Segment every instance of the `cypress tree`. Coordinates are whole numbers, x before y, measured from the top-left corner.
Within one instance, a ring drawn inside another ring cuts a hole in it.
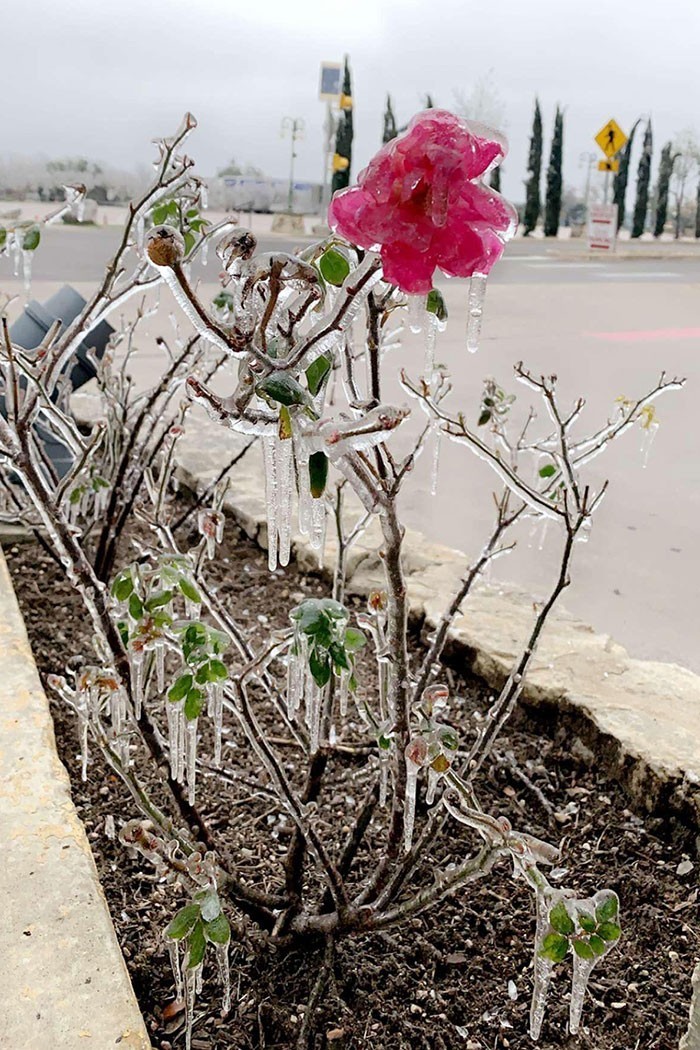
[[[654,237],[658,238],[663,232],[667,218],[669,189],[674,165],[677,155],[672,155],[672,143],[668,142],[663,148],[661,155],[656,193],[657,206],[654,227]]]
[[[626,212],[626,194],[627,190],[632,146],[636,129],[641,122],[641,117],[634,124],[627,142],[619,156],[619,171],[614,175],[613,184],[613,203],[617,204],[618,209],[617,218],[617,230],[623,226]]]
[[[501,170],[500,165],[498,167],[494,168],[491,174],[490,183],[491,188],[500,193],[501,189]]]
[[[653,142],[651,120],[648,120],[644,136],[641,156],[638,164],[636,194],[631,237],[638,238],[644,233],[648,208],[651,171],[652,149]]]
[[[528,177],[526,187],[526,199],[523,219],[524,235],[526,236],[536,228],[541,208],[540,186],[542,155],[542,120],[539,102],[536,98],[529,154],[528,165]]]
[[[546,194],[544,228],[545,236],[556,236],[558,232],[562,198],[563,125],[563,113],[557,105],[550,156],[546,179]]]
[[[428,93],[425,97],[425,109],[430,109],[435,108],[434,103],[432,96]]]
[[[342,92],[340,100],[340,114],[336,136],[336,146],[333,161],[332,194],[349,186],[351,166],[353,133],[352,94],[349,63],[346,55],[344,65],[344,74]]]
[[[695,229],[695,238],[698,239],[700,238],[700,180],[698,183],[696,195],[696,206]]]
[[[390,95],[387,94],[386,106],[384,115],[383,142],[385,144],[397,136],[398,132]]]

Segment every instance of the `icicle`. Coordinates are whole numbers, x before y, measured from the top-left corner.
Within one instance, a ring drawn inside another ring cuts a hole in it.
[[[536,911],[537,915],[533,967],[533,993],[530,1011],[530,1035],[533,1040],[537,1040],[540,1034],[546,1005],[547,996],[554,964],[548,959],[540,954],[543,940],[550,928],[549,919],[549,911],[553,902],[551,896],[537,888],[536,893]]]
[[[193,719],[185,719],[186,724],[185,728],[186,740],[186,769],[188,796],[188,801],[191,807],[195,802],[196,768],[197,742],[197,728],[198,718]]]
[[[432,384],[433,377],[435,369],[435,352],[439,322],[436,313],[429,311],[427,315],[427,324],[425,328],[425,346],[424,377],[428,384]]]
[[[312,526],[311,530],[310,541],[311,545],[314,549],[323,551],[325,544],[326,518],[326,507],[324,497],[312,498],[311,503],[311,522]]]
[[[415,334],[421,332],[425,324],[426,304],[426,297],[421,295],[409,295],[407,304],[408,308],[408,326],[411,332]]]
[[[346,669],[342,669],[340,676],[339,697],[339,704],[341,717],[345,718],[347,714],[349,693],[350,671]]]
[[[435,427],[434,430],[435,435],[431,468],[430,483],[430,495],[434,497],[437,493],[442,433],[442,431],[439,427]]]
[[[222,747],[223,717],[223,707],[224,691],[222,683],[215,683],[211,685],[212,709],[212,715],[214,726],[214,765],[221,765]]]
[[[288,659],[287,698],[287,715],[290,720],[294,717],[299,707],[303,693],[303,682],[304,670],[300,654],[295,654],[290,652]],[[296,638],[294,644],[298,647],[302,644],[300,639]]]
[[[175,985],[177,1000],[182,1000],[184,992],[180,955],[180,947],[179,942],[168,938],[167,944]]]
[[[659,424],[651,424],[643,428],[643,435],[641,444],[642,462],[643,469],[647,468],[652,444],[656,434],[659,428]]]
[[[27,301],[28,301],[31,294],[33,251],[22,250],[21,256],[22,258],[22,270],[23,274],[24,290]]]
[[[79,732],[81,755],[81,780],[86,783],[87,779],[88,749],[88,717],[85,709],[82,704],[78,712],[79,722]]]
[[[292,497],[294,480],[293,465],[293,442],[291,438],[283,439],[276,437],[276,460],[277,469],[276,476],[278,505],[277,510],[277,523],[279,539],[279,548],[278,561],[281,566],[287,566],[289,562],[291,545],[292,513]]]
[[[223,991],[222,996],[222,1015],[226,1016],[229,1012],[231,1008],[231,988],[229,962],[229,943],[224,944],[215,944],[215,951],[221,983]]]
[[[569,1022],[569,1028],[572,1035],[578,1034],[585,995],[591,973],[597,961],[597,957],[591,960],[580,958],[574,951],[573,956],[573,974],[571,990]]]
[[[191,1050],[191,1043],[197,987],[201,979],[202,964],[192,969],[187,968],[185,974],[185,1000],[186,1022],[185,1045],[186,1050]]]
[[[478,349],[486,288],[487,274],[474,273],[470,280],[468,300],[467,337],[467,350],[473,353]]]
[[[436,791],[440,778],[440,774],[433,769],[432,765],[428,767],[428,781],[426,793],[426,804],[431,805],[434,803]]]
[[[309,673],[307,688],[307,713],[309,733],[309,744],[312,755],[318,750],[320,739],[320,729],[323,692]]]
[[[421,766],[414,761],[406,754],[406,789],[404,809],[404,846],[406,853],[410,850],[412,842],[414,826],[418,776]]]
[[[161,641],[156,644],[155,651],[156,678],[157,682],[157,688],[159,693],[163,693],[165,686],[165,644]]]
[[[143,652],[132,652],[130,661],[132,682],[132,688],[134,704],[135,716],[137,720],[141,717],[143,694]]]
[[[202,244],[201,253],[201,261],[203,267],[207,265],[209,245],[209,239],[205,238]]]
[[[276,451],[277,435],[265,435],[262,440],[265,476],[268,543],[268,565],[271,572],[277,568],[278,510],[278,499],[276,465]]]
[[[379,752],[380,776],[379,789],[379,806],[384,809],[387,802],[389,774],[389,762],[388,753],[380,749]]]
[[[208,206],[208,187],[206,184],[202,183],[200,187],[200,206],[202,210],[207,210]]]

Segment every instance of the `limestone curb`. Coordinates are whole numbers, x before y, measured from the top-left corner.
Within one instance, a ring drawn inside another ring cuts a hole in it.
[[[0,857],[0,896],[3,901],[3,949],[0,955],[0,984],[4,1008],[0,1045],[25,1050],[76,1050],[77,1046],[102,1050],[111,1047],[148,1050],[150,1044],[105,901],[85,831],[72,803],[68,776],[57,755],[48,703],[39,679],[5,561],[0,550],[0,649],[2,672],[0,683]]]
[[[599,634],[560,607],[549,620],[521,699],[536,717],[565,728],[582,755],[605,763],[637,800],[656,812],[670,810],[694,827],[700,819],[700,677],[677,665],[635,659],[609,636]],[[534,619],[533,597],[509,585],[479,586],[468,599],[450,631],[446,653],[497,689],[508,675]],[[436,625],[469,560],[464,553],[428,541],[422,534],[407,530],[404,560],[411,616],[430,632]],[[189,430],[177,445],[177,471],[182,485],[200,493],[242,445],[245,439],[205,419],[191,419]],[[267,547],[267,535],[262,459],[259,448],[254,445],[233,470],[224,508],[250,538]],[[384,584],[379,526],[374,520],[348,559],[348,593],[362,596]],[[304,537],[296,536],[292,547],[299,565],[306,570],[319,567],[319,556]],[[332,565],[336,542],[329,528],[324,555],[324,565]]]

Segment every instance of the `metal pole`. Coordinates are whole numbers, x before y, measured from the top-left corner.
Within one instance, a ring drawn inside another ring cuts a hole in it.
[[[303,119],[297,118],[285,117],[282,122],[281,129],[282,137],[289,130],[291,138],[290,172],[287,205],[289,214],[293,213],[294,197],[294,164],[296,157],[296,141],[302,137],[305,126]]]

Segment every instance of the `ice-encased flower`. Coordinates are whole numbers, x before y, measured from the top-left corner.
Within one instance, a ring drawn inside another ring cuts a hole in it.
[[[502,161],[506,152],[506,141],[487,127],[465,121],[445,110],[433,109],[415,115],[404,133],[383,146],[358,177],[358,185],[339,192],[332,199],[329,210],[329,223],[333,230],[359,247],[380,251],[385,279],[408,293],[424,294],[430,291],[435,268],[450,276],[470,277],[474,274],[487,274],[499,258],[517,223],[517,213],[511,204],[482,182],[483,176]]]

